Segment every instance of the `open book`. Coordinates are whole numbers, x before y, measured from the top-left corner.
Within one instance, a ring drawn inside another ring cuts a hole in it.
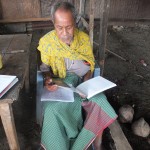
[[[43,93],[41,99],[41,101],[58,101],[69,102],[73,102],[74,100],[74,96],[73,92],[79,93],[79,94],[88,99],[95,95],[104,91],[111,88],[116,86],[116,84],[100,76],[98,76],[82,83],[76,87],[76,88],[69,84],[70,88],[63,87],[59,86],[57,91],[51,92],[50,92],[44,88]]]
[[[88,99],[99,93],[100,93],[106,90],[116,86],[116,84],[100,76],[98,76],[82,83],[75,88],[75,92],[76,92],[83,95]]]
[[[6,75],[0,75],[0,98],[14,85],[18,82],[18,78],[16,76]]]
[[[41,98],[41,101],[55,101],[70,102],[74,102],[74,95],[72,89],[71,89],[67,87],[58,86],[58,89],[55,91],[49,91],[44,87]]]

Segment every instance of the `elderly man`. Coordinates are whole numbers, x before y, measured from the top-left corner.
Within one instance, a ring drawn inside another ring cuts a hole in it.
[[[99,150],[101,146],[101,138],[103,130],[108,126],[115,120],[117,116],[113,109],[108,102],[105,96],[101,93],[89,99],[82,98],[81,96],[74,92],[75,101],[73,103],[53,102],[44,102],[43,112],[44,116],[43,123],[41,144],[45,149],[50,150],[81,150],[86,149],[94,142],[95,149]],[[53,91],[57,90],[58,86],[52,82],[52,76],[58,76],[61,80],[67,84],[71,84],[76,87],[79,82],[90,79],[94,69],[94,59],[92,49],[88,35],[81,31],[76,28],[75,27],[76,14],[74,6],[67,2],[59,2],[52,8],[51,13],[55,29],[44,36],[40,40],[38,48],[41,54],[41,58],[42,64],[40,68],[43,73],[45,86],[49,91]],[[82,115],[84,110],[85,117]]]

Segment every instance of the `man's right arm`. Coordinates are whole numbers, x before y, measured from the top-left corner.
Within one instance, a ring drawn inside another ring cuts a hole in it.
[[[50,91],[54,91],[58,89],[57,88],[58,86],[52,82],[52,72],[50,66],[47,65],[43,63],[40,65],[40,69],[43,75],[43,79],[44,83],[43,81],[45,87]]]
[[[48,79],[46,78],[51,78],[51,73],[52,75],[50,67],[47,65],[43,63],[40,65],[40,71],[42,72],[43,76],[43,80]]]

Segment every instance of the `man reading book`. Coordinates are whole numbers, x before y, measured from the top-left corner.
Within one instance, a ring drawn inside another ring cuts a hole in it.
[[[96,95],[89,99],[86,99],[74,92],[75,101],[70,103],[56,102],[44,102],[43,112],[44,114],[43,122],[41,143],[42,147],[48,150],[80,150],[87,149],[94,141],[94,146],[96,150],[99,150],[101,147],[101,137],[104,129],[110,125],[116,118],[117,116],[113,109],[108,102],[104,94],[101,93]],[[55,29],[44,36],[40,39],[38,49],[40,51],[42,64],[41,64],[40,68],[43,73],[45,87],[50,91],[57,91],[58,87],[52,80],[52,76],[57,76],[62,79],[62,81],[75,87],[82,81],[88,80],[92,75],[94,68],[94,59],[92,49],[90,42],[89,36],[75,27],[76,15],[77,15],[75,9],[73,5],[67,2],[62,2],[55,4],[51,10],[51,15],[54,25]],[[82,114],[84,110],[85,117],[84,120]]]

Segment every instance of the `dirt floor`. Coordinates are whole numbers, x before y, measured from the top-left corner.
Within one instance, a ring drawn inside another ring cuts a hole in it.
[[[141,117],[143,117],[150,124],[150,81],[150,40],[149,42],[150,36],[150,27],[145,25],[140,25],[133,27],[125,27],[120,31],[111,28],[108,32],[107,41],[107,49],[108,49],[116,53],[126,59],[126,61],[121,60],[121,59],[109,53],[106,54],[106,58],[104,76],[113,81],[117,84],[117,87],[110,91],[108,91],[108,96],[110,101],[117,111],[119,107],[125,104],[129,104],[134,107],[135,112],[133,122]],[[142,150],[142,149],[146,150],[150,149],[150,146],[147,141],[148,138],[141,138],[134,135],[131,131],[131,124],[127,124],[125,125],[121,124],[124,132],[132,147],[136,150]]]
[[[105,64],[104,77],[116,83],[117,87],[107,91],[106,94],[110,102],[117,112],[118,112],[119,107],[125,104],[129,104],[134,107],[135,113],[133,121],[137,120],[138,118],[143,117],[150,125],[150,61],[150,27],[143,25],[139,25],[132,27],[124,27],[120,29],[111,27],[108,29],[107,44],[107,49],[111,50],[124,58],[126,60],[123,60],[115,56],[108,52],[106,52],[106,59]],[[36,89],[36,49],[38,42],[39,38],[48,31],[42,31],[38,30],[33,32],[33,37],[30,50],[30,81],[31,79],[30,93],[25,93],[23,89],[19,99],[17,102],[13,103],[13,108],[16,126],[19,139],[19,142],[21,146],[21,150],[38,150],[36,147],[40,140],[40,127],[36,123],[35,113]],[[131,130],[131,124],[121,124],[123,130],[133,149],[136,150],[146,150],[150,149],[150,145],[147,143],[148,138],[142,138],[134,135]],[[5,134],[2,126],[0,122],[0,150],[5,150],[9,149]],[[98,29],[99,26],[95,26],[95,41],[98,42],[97,38],[99,34]],[[113,149],[113,146],[108,144],[109,142],[105,140],[104,143]],[[109,139],[106,133],[105,135],[105,139]],[[98,49],[95,44],[95,49]]]

